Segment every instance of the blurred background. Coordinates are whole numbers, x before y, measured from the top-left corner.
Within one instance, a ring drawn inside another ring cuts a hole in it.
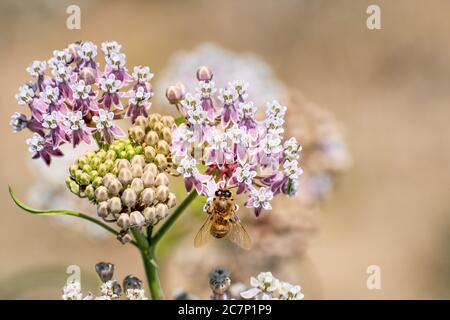
[[[68,265],[75,264],[81,266],[83,291],[96,290],[98,283],[94,270],[94,264],[102,260],[115,263],[119,280],[129,273],[145,278],[139,254],[132,246],[125,246],[102,232],[73,219],[31,216],[14,207],[6,187],[11,185],[20,199],[40,207],[60,207],[89,211],[87,203],[79,204],[64,188],[64,163],[55,163],[56,167],[46,171],[40,164],[31,164],[25,140],[30,132],[13,133],[8,123],[11,113],[21,110],[14,98],[19,86],[30,79],[25,69],[33,60],[49,59],[53,51],[78,40],[90,40],[99,45],[102,41],[115,40],[122,44],[129,70],[135,65],[148,65],[155,72],[153,110],[163,113],[174,113],[162,96],[168,81],[193,81],[197,64],[212,64],[218,83],[242,77],[251,83],[250,97],[257,102],[277,98],[288,106],[288,131],[304,144],[304,187],[298,199],[283,199],[274,204],[274,212],[254,222],[249,212],[243,212],[257,246],[254,251],[240,252],[223,243],[195,250],[191,242],[201,223],[201,203],[197,203],[184,215],[159,251],[163,285],[168,296],[179,287],[203,298],[209,298],[207,271],[218,264],[231,270],[233,280],[247,283],[251,275],[270,270],[281,279],[301,285],[307,299],[450,299],[450,201],[448,195],[450,180],[450,93],[450,25],[448,1],[319,1],[315,0],[195,1],[28,1],[0,0],[0,45],[1,161],[0,172],[2,209],[0,224],[0,299],[60,299]],[[366,26],[366,9],[372,3],[381,7],[382,29],[370,31]],[[66,9],[71,3],[81,7],[81,30],[68,30]],[[366,268],[377,264],[381,269],[381,290],[368,290]],[[331,145],[332,154],[323,153],[323,145]]]

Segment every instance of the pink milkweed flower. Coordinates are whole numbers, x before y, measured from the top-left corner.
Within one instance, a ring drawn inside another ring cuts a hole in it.
[[[26,140],[29,151],[33,154],[32,159],[42,158],[47,165],[50,165],[51,161],[51,156],[63,156],[63,153],[58,149],[53,148],[51,143],[38,133],[33,133],[32,137]]]
[[[239,194],[245,191],[252,186],[253,180],[256,177],[257,173],[254,167],[247,163],[242,167],[237,167],[234,171],[232,177],[230,181],[230,185],[235,186],[237,186],[237,190],[236,193]]]
[[[122,104],[120,103],[118,91],[119,91],[122,85],[122,81],[118,80],[115,75],[111,73],[106,77],[100,78],[99,83],[100,88],[104,91],[104,94],[99,101],[105,109],[109,110],[112,103],[117,107],[115,108],[122,110],[123,108]]]
[[[252,101],[250,101],[246,103],[239,103],[238,108],[238,114],[241,120],[239,123],[240,126],[245,126],[252,137],[254,139],[258,138],[257,137],[258,132],[257,127],[257,123],[254,119],[255,115],[257,111],[257,108]]]
[[[234,89],[235,88],[228,88],[226,89],[220,89],[220,91],[219,100],[223,102],[224,105],[222,111],[222,126],[225,127],[232,121],[233,123],[237,123],[238,119],[238,115],[234,103],[238,97],[238,95]]]
[[[136,87],[138,88],[133,88],[129,93],[129,102],[127,111],[125,117],[127,118],[131,118],[132,123],[134,123],[137,117],[141,115],[148,117],[147,109],[150,105],[149,101],[153,95],[152,92],[147,91],[145,87],[141,86]]]
[[[73,93],[73,97],[74,101],[73,111],[81,111],[84,116],[89,110],[98,111],[98,106],[93,99],[95,98],[95,94],[92,90],[92,86],[87,84],[84,80],[80,80],[70,86]]]
[[[114,137],[124,137],[125,135],[124,131],[118,126],[113,123],[114,116],[114,112],[108,112],[102,109],[98,110],[98,115],[93,116],[92,119],[96,126],[96,130],[102,134],[103,140],[110,144],[114,141]]]
[[[198,194],[204,193],[204,183],[208,181],[211,177],[207,175],[200,174],[197,168],[197,163],[195,159],[190,157],[186,157],[181,160],[177,169],[178,172],[183,175],[185,182],[185,187],[188,192],[190,192],[194,186]]]
[[[89,145],[91,144],[91,134],[95,129],[87,127],[83,118],[81,110],[76,112],[68,112],[65,116],[63,123],[64,128],[66,132],[70,137],[73,143],[73,147],[75,147],[82,141]]]
[[[250,208],[254,208],[256,217],[258,217],[263,209],[268,210],[272,209],[270,202],[273,198],[274,194],[273,193],[269,188],[265,187],[260,187],[259,189],[255,188],[252,188],[251,191],[250,197],[245,204],[246,207]]]
[[[63,141],[68,141],[68,137],[67,134],[62,127],[61,123],[63,120],[61,114],[55,111],[50,112],[52,113],[45,114],[43,115],[42,126],[45,129],[49,130],[49,135],[51,138],[52,145],[55,150]]]
[[[90,67],[96,69],[97,65],[95,61],[95,57],[97,56],[97,46],[91,42],[84,42],[80,45],[79,45],[76,52],[79,59],[81,60],[80,67]]]

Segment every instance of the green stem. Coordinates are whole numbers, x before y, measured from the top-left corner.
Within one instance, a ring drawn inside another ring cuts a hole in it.
[[[120,233],[101,221],[90,216],[82,213],[69,210],[63,210],[59,209],[55,210],[54,209],[50,210],[43,210],[37,209],[30,207],[19,200],[15,195],[10,186],[9,191],[11,197],[17,206],[26,211],[33,214],[38,215],[65,215],[77,217],[91,222],[99,226],[116,236]],[[138,244],[134,241],[130,242],[135,246]]]
[[[155,247],[158,242],[170,228],[175,222],[178,218],[189,205],[197,196],[197,193],[194,189],[183,201],[175,210],[166,220],[166,221],[159,229],[152,238],[152,246]]]
[[[143,233],[137,229],[131,229],[131,232],[135,238],[142,257],[146,274],[151,295],[153,300],[160,300],[164,298],[160,283],[158,271],[158,267],[155,260],[155,250],[153,246],[149,246],[151,245]]]

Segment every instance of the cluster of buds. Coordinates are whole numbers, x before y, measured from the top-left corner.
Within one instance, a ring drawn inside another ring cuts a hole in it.
[[[133,143],[129,140],[123,140],[111,145],[108,151],[102,150],[95,152],[91,152],[77,160],[77,163],[70,167],[70,176],[66,181],[71,191],[80,196],[84,196],[97,205],[97,215],[107,222],[116,223],[120,229],[118,239],[123,243],[131,242],[130,228],[139,228],[156,225],[159,221],[167,217],[169,209],[176,205],[176,198],[174,193],[170,192],[168,175],[154,163],[146,160],[141,146]],[[97,170],[93,169],[98,162]],[[125,148],[122,144],[126,144]]]
[[[147,116],[147,111],[151,105],[150,100],[153,95],[149,82],[153,76],[148,67],[136,66],[130,76],[125,65],[125,54],[120,52],[121,46],[116,41],[102,43],[101,48],[105,58],[105,67],[100,70],[100,64],[96,61],[97,53],[97,46],[91,42],[74,43],[61,50],[55,50],[52,57],[47,61],[35,61],[26,69],[34,79],[20,87],[16,98],[19,104],[29,108],[31,115],[29,119],[25,114],[16,112],[12,115],[10,123],[16,133],[27,127],[34,134],[26,141],[34,158],[42,158],[49,166],[52,156],[62,156],[59,146],[64,143],[72,143],[74,148],[82,141],[90,145],[93,137],[100,143],[111,144],[115,138],[124,136],[123,130],[112,121],[123,118],[131,118],[132,122],[140,115]],[[122,103],[123,98],[128,98],[127,103]]]
[[[250,282],[252,288],[240,293],[241,297],[245,299],[264,300],[302,300],[304,297],[300,286],[291,284],[280,280],[274,277],[271,272],[262,272],[256,277],[251,277]]]
[[[168,88],[166,94],[169,102],[175,105],[185,119],[185,123],[174,127],[171,149],[173,161],[178,164],[178,172],[184,176],[186,188],[189,192],[194,186],[198,193],[205,195],[211,199],[218,187],[236,188],[236,194],[247,194],[246,206],[255,210],[256,217],[263,210],[271,209],[270,201],[277,194],[282,193],[292,196],[297,192],[297,181],[302,172],[298,162],[301,147],[294,138],[283,140],[283,132],[284,118],[287,108],[277,101],[268,102],[265,117],[260,121],[254,119],[258,108],[254,103],[248,100],[248,83],[241,80],[230,82],[228,88],[216,90],[212,72],[208,67],[200,67],[197,72],[198,86],[195,94],[187,93],[183,86],[179,84]],[[204,174],[199,172],[198,163],[208,168]]]
[[[147,117],[141,116],[137,117],[133,126],[129,128],[128,132],[131,140],[142,147],[146,162],[154,162],[160,170],[167,170],[173,167],[172,159],[170,151],[170,145],[172,142],[172,129],[175,124],[174,118],[170,116],[164,116],[154,113]]]
[[[129,275],[124,278],[121,285],[118,281],[113,279],[114,269],[113,263],[101,262],[96,264],[95,269],[102,282],[100,289],[100,295],[96,297],[90,292],[84,297],[81,290],[81,286],[80,282],[72,280],[67,283],[64,287],[62,296],[63,300],[116,300],[122,297],[128,300],[148,300],[142,287],[142,281],[135,276]]]

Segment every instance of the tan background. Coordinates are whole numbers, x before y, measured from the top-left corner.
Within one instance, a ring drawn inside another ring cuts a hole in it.
[[[121,276],[132,272],[144,277],[137,251],[113,241],[92,241],[66,228],[55,228],[46,218],[29,216],[13,206],[7,193],[7,185],[11,184],[19,195],[24,197],[31,179],[26,160],[29,155],[24,141],[28,133],[13,134],[8,124],[10,114],[19,109],[14,98],[18,86],[29,79],[25,69],[32,60],[48,58],[54,49],[65,47],[71,41],[86,39],[97,42],[114,39],[122,44],[130,65],[148,64],[156,74],[163,69],[170,55],[180,49],[190,49],[205,41],[212,41],[238,52],[253,52],[263,57],[274,69],[280,80],[289,86],[301,89],[308,98],[333,111],[345,128],[354,163],[352,169],[342,176],[337,189],[320,216],[321,232],[311,244],[307,258],[314,269],[316,283],[304,285],[307,298],[358,299],[450,298],[450,199],[448,195],[450,180],[450,110],[449,106],[450,70],[450,3],[446,1],[376,1],[382,9],[382,31],[370,31],[365,27],[366,7],[374,1],[141,1],[131,2],[114,1],[1,1],[0,6],[0,109],[1,115],[0,200],[2,204],[0,227],[0,298],[57,298],[65,278],[65,266],[76,263],[82,267],[85,284],[94,285],[93,265],[101,259],[115,262]],[[82,29],[74,32],[65,28],[66,6],[78,3],[82,9]],[[380,265],[382,272],[382,290],[369,291],[366,287],[366,267],[372,264]],[[198,275],[199,287],[206,279],[206,275]]]

